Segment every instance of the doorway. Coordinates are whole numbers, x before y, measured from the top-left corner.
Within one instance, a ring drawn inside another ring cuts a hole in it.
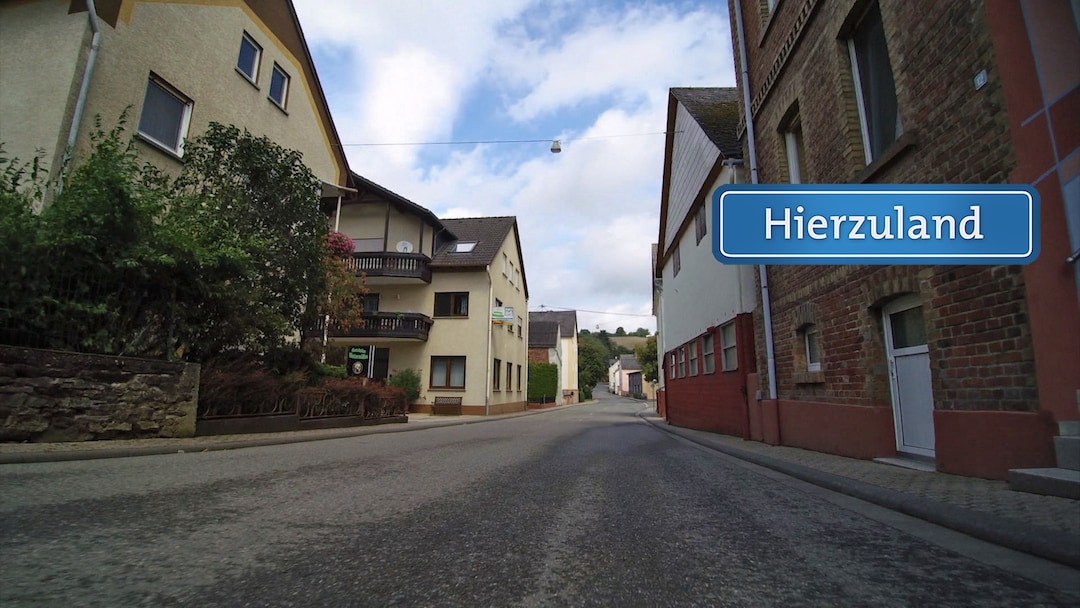
[[[935,439],[933,418],[934,406],[929,354],[924,319],[920,301],[917,295],[907,295],[887,304],[883,309],[886,352],[888,362],[897,447],[898,452],[929,457],[935,456]]]

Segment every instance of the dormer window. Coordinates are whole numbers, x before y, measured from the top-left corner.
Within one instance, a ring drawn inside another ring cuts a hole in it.
[[[472,241],[463,241],[455,244],[451,250],[451,253],[469,253],[473,251],[477,243],[478,242]]]

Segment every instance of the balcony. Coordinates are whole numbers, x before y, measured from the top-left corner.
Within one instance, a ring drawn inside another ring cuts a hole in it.
[[[427,283],[431,282],[430,258],[424,254],[387,252],[355,252],[350,260],[346,260],[350,270],[357,274],[365,273],[369,284],[381,284],[410,283],[418,280]]]
[[[331,324],[327,335],[331,338],[355,338],[374,341],[385,341],[404,340],[427,341],[433,321],[430,317],[419,313],[385,312],[363,313],[363,325],[344,331]],[[317,328],[317,332],[322,332],[322,321]]]

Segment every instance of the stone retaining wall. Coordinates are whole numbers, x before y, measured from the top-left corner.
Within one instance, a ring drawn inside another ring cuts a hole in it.
[[[190,437],[195,435],[200,365],[130,358],[0,346],[0,441],[79,441],[103,439],[161,437]]]

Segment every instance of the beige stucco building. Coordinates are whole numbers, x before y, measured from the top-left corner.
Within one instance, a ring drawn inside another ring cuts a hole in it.
[[[343,331],[330,327],[326,335],[333,364],[347,363],[352,373],[383,381],[403,369],[417,369],[422,381],[420,396],[412,411],[475,415],[498,414],[526,410],[528,374],[528,290],[515,217],[489,217],[441,220],[426,209],[354,173],[348,183],[352,191],[337,208],[327,208],[337,229],[352,238],[357,249],[350,261],[366,291],[363,326]]]
[[[128,131],[135,134],[139,155],[173,174],[181,168],[184,140],[204,133],[210,122],[236,125],[303,154],[304,163],[325,183],[324,194],[335,196],[348,177],[347,164],[292,3],[287,0],[191,0],[184,2],[161,0],[22,0],[0,4],[0,137],[6,156],[29,160],[37,155],[55,178],[70,147],[76,159],[87,152],[97,118],[105,130],[111,129],[125,112]]]

